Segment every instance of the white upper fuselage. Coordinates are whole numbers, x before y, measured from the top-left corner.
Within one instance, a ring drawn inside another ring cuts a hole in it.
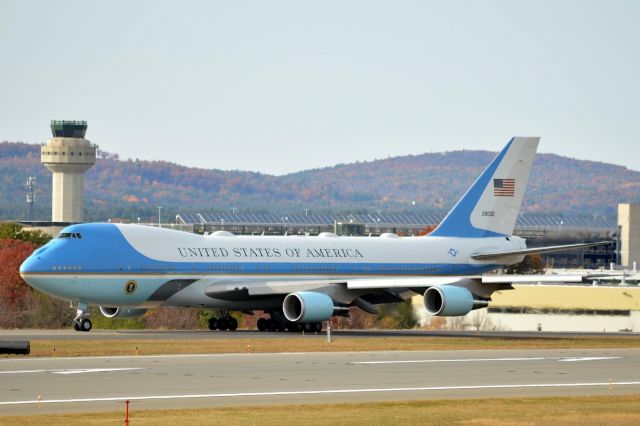
[[[253,236],[213,235],[206,236],[134,225],[116,225],[128,243],[138,252],[148,258],[173,264],[179,269],[184,264],[230,263],[247,266],[247,272],[256,264],[329,265],[334,265],[339,271],[342,264],[351,265],[354,272],[376,271],[376,266],[412,265],[432,269],[423,271],[413,271],[413,274],[426,275],[459,275],[461,270],[480,268],[486,269],[488,263],[469,259],[472,254],[483,252],[524,249],[524,240],[516,237],[474,238],[430,237],[339,237],[329,233],[324,236]],[[294,269],[281,268],[282,273],[300,272]]]

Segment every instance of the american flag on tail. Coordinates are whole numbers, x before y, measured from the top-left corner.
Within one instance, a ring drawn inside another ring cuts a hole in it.
[[[508,196],[512,197],[515,196],[515,178],[504,178],[502,179],[493,179],[494,187],[494,196]]]

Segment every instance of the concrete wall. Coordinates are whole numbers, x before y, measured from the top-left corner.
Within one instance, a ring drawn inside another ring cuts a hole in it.
[[[593,286],[571,285],[514,285],[515,290],[496,291],[492,296],[493,301],[490,303],[490,307],[499,308],[515,308],[522,307],[532,309],[585,310],[635,310],[640,311],[640,286]]]
[[[624,204],[618,204],[618,225],[620,226],[621,248],[621,264],[625,267],[632,268],[635,261],[640,267],[640,205]]]
[[[599,315],[569,314],[535,314],[521,313],[517,314],[503,313],[485,313],[487,319],[483,324],[487,330],[495,327],[499,330],[528,331],[538,331],[569,332],[606,332],[629,331],[636,332],[640,331],[640,311],[631,311],[629,315]]]

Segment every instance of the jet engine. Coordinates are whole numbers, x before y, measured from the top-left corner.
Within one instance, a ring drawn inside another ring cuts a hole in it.
[[[327,295],[322,293],[312,292],[295,292],[286,296],[283,302],[283,311],[286,319],[292,322],[299,322],[303,323],[318,322],[330,319],[334,312],[334,301]]]
[[[140,317],[146,313],[147,309],[138,308],[120,307],[104,307],[100,306],[99,309],[102,315],[108,318],[126,318],[124,319]]]
[[[481,300],[475,300],[473,295],[467,288],[449,285],[429,287],[425,292],[423,301],[428,314],[436,316],[462,316],[468,314],[471,310],[486,307],[489,301]]]

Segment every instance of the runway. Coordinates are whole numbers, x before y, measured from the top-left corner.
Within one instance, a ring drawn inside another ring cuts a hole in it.
[[[309,403],[326,403],[446,398],[578,395],[608,395],[640,393],[640,349],[597,349],[593,350],[509,350],[316,353],[181,355],[65,358],[0,358],[0,413],[5,415],[58,412],[107,411],[123,409],[124,400],[131,400],[132,409],[203,407],[238,405]]]

